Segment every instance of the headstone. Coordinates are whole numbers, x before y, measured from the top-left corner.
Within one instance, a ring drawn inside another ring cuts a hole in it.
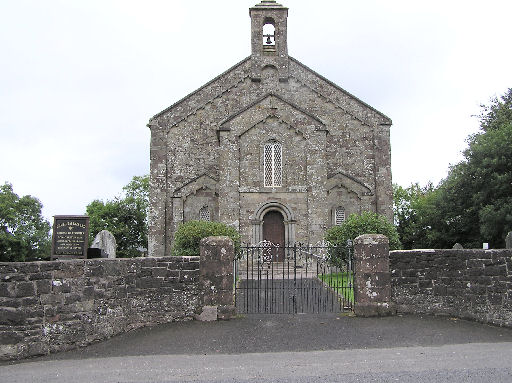
[[[101,249],[101,253],[102,257],[107,258],[116,258],[116,242],[115,238],[112,233],[106,230],[101,230],[96,236],[90,248],[96,248]]]
[[[510,233],[509,231],[506,237],[506,248],[508,249],[512,249],[512,230]]]
[[[87,251],[87,258],[90,259],[101,258],[104,253],[103,250],[102,250],[98,248],[88,248]]]
[[[489,243],[483,243],[483,248],[484,250],[488,250],[489,248]]]
[[[54,216],[54,220],[52,242],[52,248],[51,259],[63,259],[86,258],[89,230],[89,216],[67,216],[61,215],[59,216]]]
[[[457,249],[461,250],[459,249],[464,249],[464,248],[460,243],[456,243],[453,247],[453,249]]]

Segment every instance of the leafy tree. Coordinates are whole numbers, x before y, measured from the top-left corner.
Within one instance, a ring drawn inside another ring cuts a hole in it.
[[[139,248],[147,248],[147,233],[148,229],[147,214],[149,203],[149,176],[135,176],[123,189],[124,194],[109,201],[104,202],[96,199],[87,206],[86,211],[90,218],[90,239],[91,243],[96,234],[102,230],[108,230],[113,234],[116,240],[117,248],[116,254],[120,257],[135,257],[140,255]]]
[[[500,129],[504,125],[509,124],[512,120],[512,88],[509,88],[505,94],[499,98],[497,97],[491,98],[491,103],[488,105],[481,105],[482,111],[479,116],[481,129],[485,132],[496,129]]]
[[[512,228],[512,87],[503,97],[492,99],[490,106],[484,106],[480,116],[481,130],[468,138],[468,148],[463,152],[464,160],[450,168],[447,178],[443,180],[437,188],[420,189],[416,184],[406,189],[395,187],[395,222],[405,247],[410,248],[414,247],[449,248],[458,242],[467,248],[480,248],[483,242],[489,242],[491,247],[498,248],[504,246],[506,235]]]
[[[179,226],[175,234],[174,243],[172,253],[175,256],[197,256],[201,253],[199,247],[201,239],[211,236],[228,236],[233,240],[235,248],[235,254],[239,254],[241,240],[238,231],[234,228],[223,223],[206,221],[189,221]]]
[[[453,206],[453,223],[460,234],[457,241],[472,247],[480,247],[482,242],[489,242],[492,247],[503,247],[507,232],[512,230],[512,121],[498,128],[470,137],[468,149],[464,152],[465,160],[451,169],[449,176],[443,186],[446,202]]]
[[[325,237],[327,241],[334,245],[345,246],[348,240],[353,240],[358,236],[364,234],[382,234],[387,236],[389,240],[390,250],[401,249],[401,244],[399,238],[398,233],[395,227],[385,216],[370,212],[364,212],[360,215],[356,214],[351,214],[345,222],[339,226],[334,226],[327,230]]]
[[[22,261],[48,259],[50,255],[51,242],[50,241],[50,223],[42,217],[41,211],[42,205],[38,199],[28,195],[21,197],[14,193],[12,184],[6,183],[0,187],[0,261]]]
[[[506,233],[512,229],[512,87],[501,99],[493,98],[489,106],[484,106],[480,116],[481,128],[480,132],[468,138],[468,148],[463,152],[464,160],[451,168],[448,176],[441,186],[441,201],[445,206],[448,222],[448,230],[453,236],[453,242],[459,242],[466,247],[481,247],[482,242],[488,242],[494,248],[504,247]]]
[[[395,226],[399,235],[400,241],[405,249],[410,249],[417,246],[417,242],[420,236],[421,228],[421,216],[418,211],[423,204],[423,199],[428,192],[432,191],[433,186],[430,183],[427,187],[423,188],[416,182],[407,188],[394,184],[393,187],[393,199],[394,221]]]

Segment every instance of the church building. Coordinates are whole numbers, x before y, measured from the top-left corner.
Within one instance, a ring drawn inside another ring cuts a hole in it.
[[[392,190],[390,152],[391,119],[312,70],[288,54],[287,39],[288,8],[271,0],[264,0],[250,9],[251,27],[251,55],[195,91],[150,119],[148,126],[151,130],[150,175],[149,256],[166,256],[170,254],[174,234],[180,224],[192,220],[207,220],[224,222],[238,229],[244,243],[256,244],[265,239],[279,244],[314,243],[321,241],[327,228],[341,224],[348,215],[365,211],[377,212],[392,220]]]

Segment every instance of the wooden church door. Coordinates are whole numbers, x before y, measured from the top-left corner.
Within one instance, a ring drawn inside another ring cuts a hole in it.
[[[284,261],[284,254],[285,236],[284,219],[281,213],[277,211],[271,211],[266,213],[263,219],[263,239],[271,242],[275,245],[278,245],[282,248],[276,249],[277,261],[280,262]]]

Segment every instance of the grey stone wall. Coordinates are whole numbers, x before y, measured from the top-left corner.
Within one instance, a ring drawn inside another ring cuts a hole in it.
[[[184,257],[80,260],[25,263],[0,263],[0,359],[17,359],[66,350],[93,343],[136,328],[181,320],[202,319],[199,315],[207,305],[220,307],[218,319],[229,319],[229,302],[233,303],[233,246],[231,240],[211,238],[207,251],[209,255],[200,262],[200,257]],[[216,272],[214,279],[207,283],[205,277]]]
[[[105,259],[0,264],[0,358],[4,359],[25,357],[50,353],[85,345],[139,327],[174,321],[191,319],[201,305],[201,290],[199,286],[199,257],[169,258]]]
[[[390,259],[392,295],[399,312],[407,313],[436,314],[448,315],[501,326],[512,327],[512,250],[462,250],[451,249],[447,250],[428,250],[394,251],[390,252]]]

